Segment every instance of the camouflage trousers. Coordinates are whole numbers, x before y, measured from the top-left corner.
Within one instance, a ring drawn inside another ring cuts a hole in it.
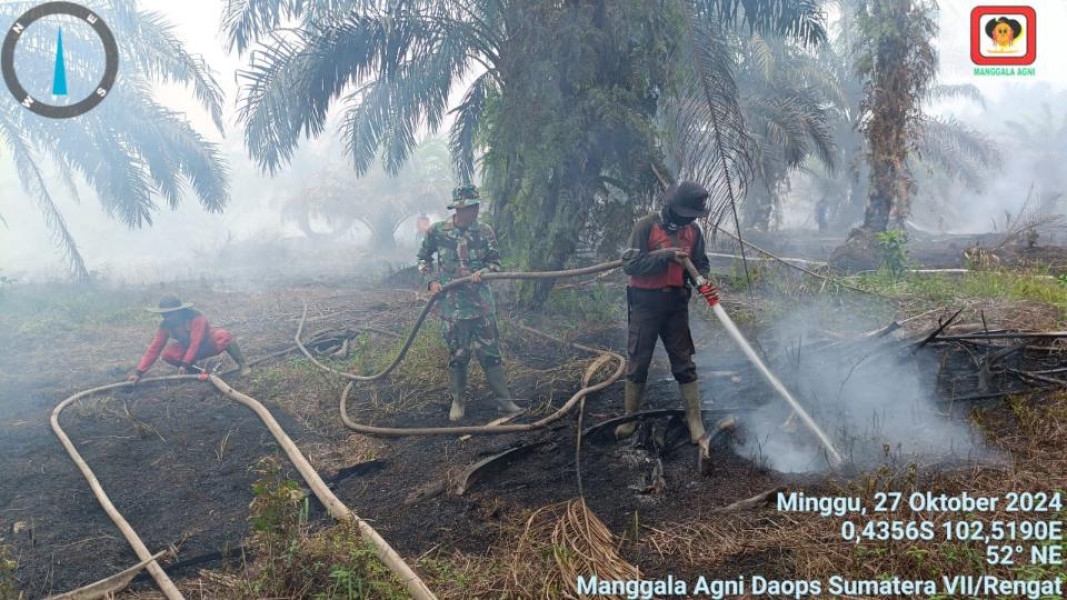
[[[501,364],[502,357],[499,345],[499,336],[497,322],[494,316],[470,319],[448,320],[443,320],[443,335],[448,348],[450,357],[448,366],[466,368],[470,361],[472,353],[476,355],[483,369]]]

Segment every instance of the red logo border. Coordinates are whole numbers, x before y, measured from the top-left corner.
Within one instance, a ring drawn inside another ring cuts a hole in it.
[[[1036,12],[1034,8],[1029,6],[976,6],[971,13],[971,59],[974,64],[981,65],[1030,65],[1036,61]],[[993,13],[1021,14],[1027,17],[1028,24],[1026,53],[1022,56],[1016,57],[986,57],[981,55],[980,50],[981,37],[982,33],[979,26],[981,17]]]

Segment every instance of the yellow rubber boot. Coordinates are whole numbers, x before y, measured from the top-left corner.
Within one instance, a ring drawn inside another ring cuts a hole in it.
[[[698,381],[694,381],[689,383],[679,385],[680,391],[685,409],[686,419],[690,434],[692,443],[696,444],[705,434],[705,428],[702,420],[701,403]]]
[[[449,367],[450,383],[450,390],[452,398],[452,402],[449,414],[449,421],[454,422],[461,420],[465,414],[465,397],[467,385],[467,373],[465,365],[464,367]]]
[[[488,386],[494,395],[498,411],[507,414],[515,414],[523,411],[524,409],[514,403],[508,390],[506,374],[502,365],[494,365],[484,369]]]
[[[644,391],[645,385],[626,380],[625,385],[624,408],[626,416],[632,414],[639,410]],[[633,434],[637,426],[637,421],[631,421],[618,426],[615,430],[616,438],[620,440],[627,438]]]

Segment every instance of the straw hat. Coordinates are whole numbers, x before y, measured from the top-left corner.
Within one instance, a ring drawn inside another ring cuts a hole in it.
[[[187,302],[182,302],[176,295],[168,294],[161,299],[158,305],[158,308],[146,308],[147,311],[152,313],[163,314],[172,312],[192,307],[194,304]]]

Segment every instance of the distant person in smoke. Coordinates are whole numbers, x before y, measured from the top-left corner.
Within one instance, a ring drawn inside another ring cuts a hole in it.
[[[175,295],[166,295],[160,301],[157,308],[148,308],[147,311],[162,315],[163,320],[156,334],[143,355],[134,373],[129,376],[128,381],[135,383],[139,381],[161,355],[163,360],[178,368],[178,374],[185,374],[191,370],[196,361],[218,355],[225,350],[239,366],[241,376],[247,375],[250,371],[237,343],[228,330],[210,327],[206,318],[199,311],[192,309],[193,303],[183,302]],[[170,337],[175,340],[163,349]]]
[[[825,198],[821,198],[816,205],[816,220],[819,232],[826,231],[829,227],[829,201]]]
[[[627,290],[628,318],[628,355],[624,402],[625,414],[633,414],[640,409],[645,390],[646,382],[657,339],[661,339],[669,358],[672,373],[679,386],[691,439],[694,444],[705,434],[696,366],[693,361],[695,349],[689,326],[688,305],[694,283],[683,265],[686,258],[690,259],[700,274],[706,277],[710,269],[703,233],[693,221],[708,216],[708,191],[696,182],[686,181],[669,188],[662,210],[639,220],[632,231],[627,249],[622,256],[624,272],[629,276]],[[616,427],[617,439],[627,438],[635,432],[636,422],[632,421]],[[709,285],[699,291],[708,298],[717,298],[717,290]]]
[[[454,422],[464,418],[468,367],[472,353],[476,355],[485,373],[488,385],[495,397],[498,411],[512,414],[523,411],[511,398],[502,362],[495,306],[491,288],[481,278],[483,273],[501,271],[500,256],[494,233],[488,225],[478,222],[480,199],[476,186],[468,185],[454,189],[449,209],[456,211],[450,219],[433,224],[427,232],[417,256],[419,270],[426,279],[428,290],[437,295],[443,286],[455,279],[471,276],[471,281],[449,290],[438,300],[443,324],[443,335],[448,348],[451,403],[449,420]]]

